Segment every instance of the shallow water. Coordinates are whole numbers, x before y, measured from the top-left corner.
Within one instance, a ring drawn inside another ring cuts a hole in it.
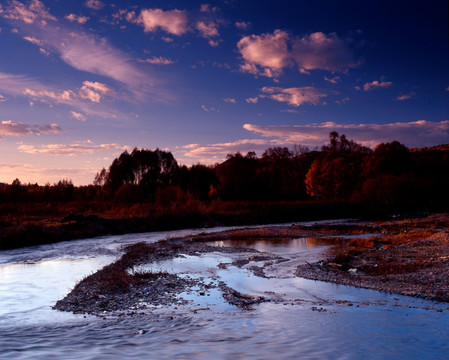
[[[447,359],[449,352],[448,313],[445,309],[449,306],[423,300],[296,278],[291,275],[290,269],[305,256],[316,256],[330,244],[310,244],[301,240],[272,247],[271,251],[288,256],[290,260],[267,272],[276,278],[262,278],[255,276],[245,267],[241,269],[230,265],[226,271],[215,266],[221,262],[231,263],[234,256],[214,253],[198,257],[190,256],[152,265],[153,269],[160,268],[186,276],[201,276],[207,281],[224,281],[231,287],[241,292],[269,297],[272,301],[256,305],[254,311],[245,311],[224,302],[218,290],[211,289],[204,297],[195,292],[183,295],[192,301],[190,305],[155,309],[152,314],[121,319],[111,318],[105,319],[59,312],[51,309],[55,302],[66,294],[79,280],[117,258],[123,245],[145,240],[151,242],[173,236],[182,236],[195,231],[186,231],[107,237],[48,245],[38,247],[0,252],[0,359],[98,359],[135,358],[185,359],[189,358],[208,359],[254,358],[261,359]],[[253,244],[264,247],[265,251],[270,251],[270,244]]]

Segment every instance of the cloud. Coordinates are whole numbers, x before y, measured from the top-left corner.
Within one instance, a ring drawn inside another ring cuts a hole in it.
[[[177,9],[168,11],[164,11],[161,9],[143,9],[138,17],[136,18],[132,16],[128,17],[128,21],[130,21],[143,26],[145,32],[153,32],[159,29],[161,29],[171,34],[180,36],[187,32],[188,28],[188,19],[186,11]]]
[[[332,122],[328,122],[319,124],[297,125],[283,125],[261,126],[250,124],[244,124],[244,129],[262,136],[266,138],[273,138],[278,145],[299,144],[310,146],[319,146],[328,142],[328,136],[331,131],[336,131],[364,145],[373,147],[382,142],[389,142],[396,140],[404,144],[409,147],[418,147],[431,146],[446,143],[449,136],[449,120],[438,122],[434,122],[423,120],[410,122],[379,124],[340,124]]]
[[[47,25],[47,20],[56,21],[56,18],[49,13],[46,9],[43,3],[38,0],[31,0],[27,6],[20,2],[16,0],[12,0],[2,13],[0,12],[4,17],[9,19],[22,21],[28,24],[40,23],[42,25]]]
[[[47,24],[37,21],[38,18],[36,14],[33,19],[32,36],[27,35],[25,39],[37,45],[47,51],[59,56],[66,63],[75,69],[106,77],[120,82],[125,85],[123,95],[127,95],[131,99],[147,99],[151,97],[156,100],[165,101],[171,97],[163,88],[156,88],[156,80],[147,72],[143,72],[134,65],[132,57],[111,45],[107,39],[83,32],[74,32],[72,28],[60,23],[56,26],[52,24]],[[41,18],[55,18],[47,12],[43,13],[43,5],[37,0],[33,0],[28,7],[14,0],[8,8],[8,12],[1,16],[22,20],[31,18],[31,14],[27,17],[12,16],[11,14],[16,14],[19,9],[25,8],[34,10],[33,14],[38,13]],[[26,31],[31,30],[25,26]]]
[[[0,95],[0,103],[3,102],[7,101],[7,100],[1,93]]]
[[[29,36],[25,36],[22,38],[34,44],[35,45],[41,46],[42,45],[42,41],[34,37]]]
[[[220,111],[213,107],[206,107],[205,105],[201,105],[201,108],[206,112],[220,112]]]
[[[342,105],[350,101],[350,98],[348,97],[346,97],[339,100],[336,100],[335,103],[341,105]]]
[[[412,98],[417,94],[413,92],[409,94],[405,94],[399,95],[395,98],[395,100],[402,101],[408,100]]]
[[[89,143],[76,143],[74,144],[51,144],[38,146],[28,145],[23,144],[18,146],[18,150],[25,153],[32,154],[46,154],[64,156],[73,156],[91,154],[101,151],[108,150],[128,150],[130,147],[117,144],[109,144],[93,145]]]
[[[38,125],[33,125],[21,123],[17,123],[10,120],[0,122],[0,137],[7,136],[14,136],[18,137],[22,136],[31,135],[57,134],[61,133],[61,129],[58,124]]]
[[[78,168],[56,167],[48,167],[42,166],[34,162],[33,164],[22,164],[0,163],[0,172],[2,175],[2,181],[9,183],[12,183],[13,179],[19,178],[22,183],[31,183],[33,184],[37,182],[42,185],[48,183],[56,183],[62,179],[71,179],[75,185],[86,185],[91,184],[98,169],[96,168]]]
[[[86,121],[86,117],[82,114],[74,111],[69,112],[71,113],[72,117],[79,121],[85,122]]]
[[[312,87],[281,88],[281,87],[263,87],[262,92],[269,95],[261,95],[261,97],[267,97],[276,101],[281,102],[285,102],[293,106],[297,107],[302,105],[308,103],[315,105],[319,104],[322,98],[328,96],[325,94],[320,92],[316,89]]]
[[[251,97],[244,100],[248,103],[256,104],[258,101],[258,97],[252,97],[251,99]]]
[[[219,36],[218,27],[218,26],[215,22],[211,21],[207,22],[203,21],[198,21],[196,24],[196,28],[200,33],[203,37],[208,38],[212,37]]]
[[[275,77],[281,74],[283,68],[291,64],[291,60],[289,55],[288,46],[289,35],[287,32],[280,30],[275,30],[273,34],[252,35],[243,37],[237,44],[238,49],[244,61],[240,68],[243,72],[248,72],[255,75],[263,75],[269,77]]]
[[[374,89],[385,88],[392,86],[394,84],[390,81],[386,81],[380,80],[381,81],[375,80],[374,81],[366,83],[363,86],[363,90],[365,91],[369,91]]]
[[[326,76],[324,76],[324,80],[329,82],[335,85],[336,84],[341,80],[340,76],[336,76],[329,78]]]
[[[41,54],[47,57],[50,57],[51,55],[51,53],[43,48],[40,48],[39,51]]]
[[[321,69],[331,71],[340,71],[348,68],[357,66],[359,64],[355,60],[352,52],[345,41],[338,37],[336,33],[332,33],[327,35],[321,32],[316,32],[309,35],[297,38],[293,41],[292,50],[292,56],[299,69],[312,70]]]
[[[235,22],[236,29],[237,28],[242,30],[246,30],[250,28],[251,27],[251,23],[249,22],[239,21],[241,22]]]
[[[88,0],[85,2],[85,6],[92,9],[97,10],[101,10],[104,6],[104,4],[99,0]]]
[[[176,63],[177,62],[173,60],[168,58],[163,57],[159,57],[153,56],[152,58],[148,58],[144,60],[139,59],[138,61],[140,62],[144,62],[157,65],[168,65]]]
[[[89,17],[78,15],[72,13],[66,16],[65,17],[65,18],[72,22],[77,22],[80,24],[85,24],[89,19]]]
[[[355,61],[353,53],[346,41],[337,36],[337,34],[333,33],[327,35],[321,32],[317,32],[299,37],[294,37],[285,31],[277,29],[272,34],[252,35],[243,37],[236,45],[243,59],[243,63],[240,68],[242,72],[248,72],[255,75],[261,75],[269,77],[276,77],[280,76],[285,68],[291,66],[296,65],[301,73],[309,74],[311,70],[344,71],[349,68],[357,66],[360,62]]]
[[[97,82],[84,81],[79,93],[79,95],[81,98],[90,100],[92,102],[99,103],[101,99],[102,95],[113,93],[114,93],[114,91],[106,85],[101,83]]]
[[[104,84],[96,82],[85,81],[81,88],[67,89],[56,89],[53,87],[39,82],[32,78],[20,75],[4,73],[0,72],[0,92],[11,95],[30,99],[32,103],[37,101],[52,106],[56,104],[61,104],[71,106],[84,113],[91,116],[98,116],[104,118],[117,118],[118,114],[122,118],[126,118],[129,116],[111,109],[110,102],[102,106],[92,100],[100,100],[106,95],[114,95],[111,89]],[[95,92],[90,94],[83,92],[82,88]]]
[[[229,154],[233,154],[237,152],[240,152],[244,154],[250,151],[254,151],[263,152],[267,147],[271,146],[271,141],[266,139],[244,139],[233,142],[221,143],[204,145],[196,144],[191,144],[183,146],[180,151],[185,160],[194,163],[199,161],[205,164],[215,164],[213,163],[224,161],[228,153]]]
[[[228,103],[236,104],[237,102],[235,98],[224,98],[224,100],[227,104]]]

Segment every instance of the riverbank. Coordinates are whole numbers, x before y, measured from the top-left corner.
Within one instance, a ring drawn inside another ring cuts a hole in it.
[[[233,230],[184,238],[164,240],[153,244],[139,243],[126,248],[125,253],[119,260],[83,280],[63,299],[57,302],[55,308],[59,310],[97,315],[108,313],[127,315],[161,306],[180,306],[188,303],[180,294],[193,291],[201,296],[207,296],[211,290],[217,290],[228,303],[246,309],[251,309],[255,303],[283,301],[276,293],[266,292],[264,296],[240,293],[216,277],[208,280],[203,277],[184,277],[162,271],[143,272],[136,270],[139,266],[156,264],[164,261],[190,257],[199,258],[212,254],[229,255],[234,261],[219,261],[213,266],[217,269],[226,269],[230,266],[244,270],[256,277],[269,279],[278,278],[280,268],[283,273],[278,279],[297,276],[309,279],[336,283],[440,301],[449,302],[449,233],[449,214],[439,214],[421,218],[359,223],[355,222],[318,223],[305,225],[273,226]],[[328,250],[322,254],[283,256],[246,247],[247,242],[284,244],[298,238],[305,239],[312,247],[319,243],[329,245]],[[313,305],[312,309],[322,309],[318,303]],[[296,299],[292,302],[302,303],[304,299]]]
[[[349,239],[343,239],[341,244],[337,245],[328,252],[326,258],[318,262],[297,266],[296,275],[305,278],[353,286],[438,301],[449,302],[449,214],[436,214],[425,218],[380,222],[375,223],[381,228],[381,233],[375,236]]]
[[[223,226],[236,226],[281,223],[338,218],[365,217],[369,218],[383,216],[388,213],[374,212],[357,204],[352,203],[311,201],[267,202],[226,202],[216,201],[207,203],[198,202],[174,206],[162,207],[149,203],[125,206],[102,203],[76,203],[47,205],[26,203],[19,205],[0,204],[0,250],[10,249],[108,235],[119,235],[123,234]]]

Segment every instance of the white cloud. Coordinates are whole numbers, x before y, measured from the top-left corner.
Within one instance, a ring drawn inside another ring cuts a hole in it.
[[[396,140],[404,144],[409,147],[416,147],[431,146],[446,143],[449,136],[449,120],[438,122],[434,122],[423,120],[410,122],[379,124],[340,124],[332,122],[328,122],[319,124],[297,125],[284,125],[261,126],[249,124],[244,124],[244,129],[260,135],[267,138],[273,138],[280,145],[297,144],[301,144],[309,146],[320,146],[328,142],[328,136],[331,131],[336,131],[364,145],[373,147],[382,142],[389,142]]]
[[[319,104],[322,98],[328,96],[325,94],[320,92],[316,89],[312,87],[283,88],[278,87],[262,87],[262,93],[270,95],[259,95],[262,97],[267,97],[276,101],[281,102],[285,102],[293,106],[297,107],[302,105],[308,103],[315,105]]]
[[[248,103],[256,104],[258,101],[258,97],[254,97],[250,98],[252,97],[248,98],[245,101]]]
[[[4,17],[13,20],[19,20],[29,24],[39,23],[43,25],[47,25],[47,20],[56,21],[56,18],[50,14],[41,1],[37,0],[31,0],[27,6],[20,2],[16,0],[12,0],[5,8],[4,12],[0,12]]]
[[[161,29],[173,35],[181,35],[188,31],[188,20],[187,13],[183,10],[178,10],[164,11],[161,9],[143,9],[138,17],[133,19],[132,17],[128,18],[129,21],[142,25],[145,32],[153,32],[159,29]]]
[[[272,34],[252,35],[243,37],[237,44],[238,49],[243,59],[241,70],[256,75],[261,75],[269,77],[276,77],[280,76],[285,68],[296,64],[300,72],[304,74],[310,74],[310,70],[320,69],[334,72],[337,71],[344,71],[348,68],[357,66],[359,62],[355,61],[353,54],[346,42],[333,33],[327,35],[321,32],[317,32],[301,37],[293,37],[285,31],[277,29]]]
[[[237,102],[235,98],[226,98],[223,100],[227,103],[229,103],[236,104]]]
[[[65,17],[65,18],[72,22],[77,22],[81,24],[85,24],[89,19],[89,17],[78,15],[72,13],[66,16]]]
[[[85,122],[86,121],[86,117],[82,114],[74,111],[69,112],[71,113],[72,117],[79,121]]]
[[[173,60],[168,58],[163,57],[159,57],[153,56],[152,58],[148,58],[144,60],[137,60],[140,62],[144,62],[157,65],[168,65],[176,63],[177,62]]]
[[[7,100],[1,93],[0,95],[0,103],[3,102],[7,101]]]
[[[94,145],[88,142],[87,143],[63,144],[50,144],[38,146],[28,145],[23,144],[18,146],[18,150],[25,153],[32,154],[45,154],[65,156],[75,156],[79,155],[92,154],[100,151],[109,150],[128,150],[130,147],[117,144],[106,144]]]
[[[363,90],[365,91],[369,91],[374,89],[385,88],[392,86],[394,84],[390,81],[386,81],[380,80],[381,81],[375,80],[374,81],[366,83],[363,86]]]
[[[269,77],[275,77],[280,75],[284,67],[290,65],[291,61],[289,54],[287,43],[290,35],[286,32],[281,30],[275,30],[273,34],[252,35],[243,37],[237,44],[239,50],[244,62],[241,66],[242,71],[251,73],[255,75],[263,75]]]
[[[85,6],[92,9],[97,10],[101,10],[104,6],[104,4],[99,0],[88,0],[85,2]]]
[[[14,136],[18,137],[28,135],[60,134],[62,130],[58,124],[38,125],[33,125],[21,123],[17,123],[10,120],[0,122],[0,137],[7,136]]]

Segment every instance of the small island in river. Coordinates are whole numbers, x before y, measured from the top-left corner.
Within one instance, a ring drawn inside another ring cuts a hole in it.
[[[366,222],[347,221],[321,222],[236,229],[215,233],[165,240],[150,244],[142,242],[126,247],[120,259],[84,279],[63,299],[57,302],[54,308],[59,310],[97,315],[130,315],[151,310],[161,306],[181,306],[190,303],[183,295],[193,292],[198,296],[209,296],[212,290],[218,291],[226,302],[246,310],[252,310],[259,302],[292,303],[309,303],[312,310],[325,310],[323,302],[287,298],[282,294],[266,290],[263,295],[238,292],[219,277],[217,273],[231,268],[243,270],[255,278],[281,279],[298,277],[347,285],[444,302],[449,302],[449,232],[449,214],[434,214],[426,217]],[[214,257],[216,271],[212,271],[209,277],[195,276],[186,271],[183,275],[167,271],[157,265],[171,260],[210,262],[210,256]],[[253,246],[246,245],[261,243],[285,244],[299,238],[312,244],[327,244],[321,252],[291,252],[280,255],[275,253],[258,250]]]

